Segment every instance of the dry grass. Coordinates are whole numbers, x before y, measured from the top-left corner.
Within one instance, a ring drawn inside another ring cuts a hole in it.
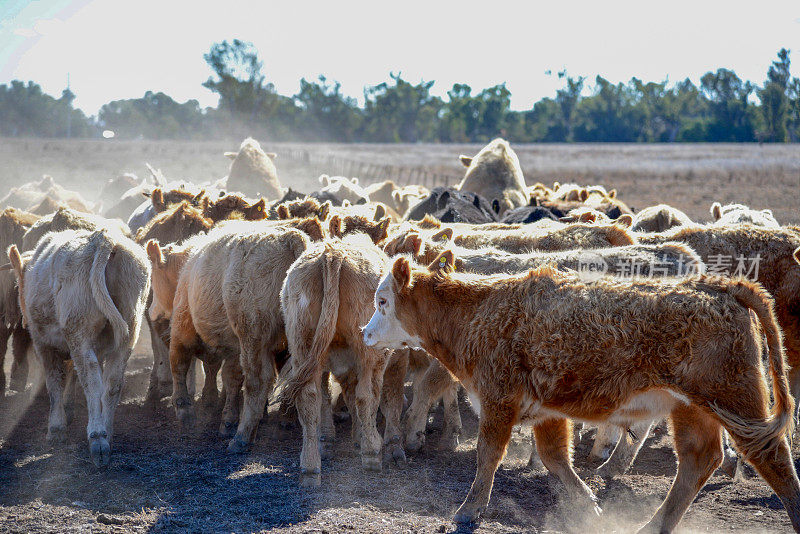
[[[622,199],[638,210],[663,201],[685,211],[695,220],[706,221],[711,202],[741,202],[756,208],[771,208],[782,224],[800,224],[800,145],[714,144],[678,144],[644,145],[598,144],[554,145],[515,145],[528,183],[560,181],[565,182],[598,183],[617,188]],[[101,182],[124,170],[146,175],[145,161],[162,169],[167,176],[201,182],[215,180],[227,174],[228,161],[221,153],[238,148],[236,143],[216,142],[161,142],[78,140],[62,141],[2,139],[0,144],[0,191],[50,173],[63,185],[84,192],[88,198],[95,198]],[[344,160],[358,162],[366,174],[377,165],[383,166],[420,168],[456,178],[464,173],[457,157],[460,153],[475,154],[480,147],[476,145],[331,144],[272,144],[264,147],[279,153],[277,165],[283,184],[307,192],[317,188],[318,169],[311,169],[287,157],[291,150],[300,148],[316,155],[332,155]],[[362,173],[362,182],[369,183],[376,177]]]

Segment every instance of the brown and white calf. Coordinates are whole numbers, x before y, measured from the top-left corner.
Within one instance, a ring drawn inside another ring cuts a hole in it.
[[[303,431],[303,445],[300,460],[303,485],[318,486],[321,481],[320,443],[331,439],[332,425],[322,407],[325,395],[323,377],[328,370],[342,384],[346,402],[361,433],[360,450],[363,468],[370,470],[380,470],[382,466],[381,452],[383,443],[376,427],[376,418],[379,405],[386,421],[384,436],[388,456],[398,463],[405,462],[400,427],[400,420],[403,404],[403,381],[406,373],[407,359],[401,354],[389,354],[385,351],[365,346],[359,327],[369,318],[369,310],[365,307],[387,266],[388,258],[365,235],[355,235],[341,240],[330,240],[309,247],[295,263],[287,275],[281,295],[281,308],[283,312],[292,367],[284,389],[284,397],[294,402]]]
[[[150,285],[150,268],[143,249],[121,234],[80,230],[49,233],[41,239],[32,254],[21,255],[15,245],[10,247],[8,253],[20,287],[19,300],[24,319],[30,331],[35,351],[43,365],[50,402],[50,411],[47,437],[49,441],[62,440],[67,422],[64,407],[64,391],[67,374],[64,361],[71,359],[86,397],[88,412],[87,432],[91,459],[97,467],[109,464],[115,411],[120,397],[126,364],[137,339]]]
[[[570,455],[570,419],[630,425],[638,421],[670,416],[678,462],[678,473],[663,504],[643,530],[669,532],[674,529],[700,489],[722,460],[722,427],[730,433],[737,446],[782,500],[795,529],[800,529],[800,487],[786,438],[792,425],[793,401],[786,381],[781,330],[777,324],[772,299],[760,285],[741,279],[707,277],[631,282],[603,279],[587,284],[575,276],[545,266],[522,275],[492,276],[453,273],[453,253],[445,252],[426,269],[413,268],[406,257],[398,258],[375,292],[375,312],[363,332],[365,345],[376,347],[422,346],[460,379],[481,409],[477,454],[478,469],[471,490],[456,514],[456,523],[476,522],[488,504],[495,471],[501,461],[515,422],[531,420],[542,461],[564,484],[571,499],[590,510],[596,507],[594,495],[572,469]],[[775,405],[771,411],[766,381],[761,370],[762,332],[766,336]]]

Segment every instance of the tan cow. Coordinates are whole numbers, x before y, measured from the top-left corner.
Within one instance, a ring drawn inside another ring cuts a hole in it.
[[[226,152],[225,156],[233,160],[224,186],[231,191],[237,191],[251,197],[261,196],[273,200],[282,198],[284,192],[279,181],[274,161],[277,156],[275,153],[265,153],[259,143],[254,138],[247,138],[241,144],[238,152]]]
[[[604,248],[630,245],[636,243],[636,238],[623,227],[615,224],[608,225],[577,223],[559,227],[528,225],[524,228],[511,232],[504,230],[481,230],[477,225],[473,231],[461,234],[456,231],[452,241],[457,245],[473,249],[489,247],[515,253],[523,252],[535,249],[544,250],[566,250],[578,248]]]
[[[287,269],[310,242],[306,234],[288,226],[306,224],[306,220],[290,220],[273,223],[238,221],[230,221],[206,234],[191,238],[183,244],[162,249],[155,240],[147,243],[147,252],[153,267],[153,302],[149,311],[151,320],[170,320],[169,356],[173,380],[173,401],[178,419],[184,429],[190,429],[194,423],[193,403],[186,386],[186,375],[193,358],[198,358],[216,370],[221,364],[226,395],[220,431],[222,437],[238,436],[230,443],[234,451],[251,443],[275,377],[275,356],[281,349],[282,330],[278,308],[280,286]],[[244,412],[237,432],[238,395],[245,377]],[[318,239],[323,236],[319,219],[311,218],[310,222]]]
[[[30,337],[27,331],[22,325],[22,317],[18,302],[18,293],[14,274],[8,271],[0,271],[0,396],[5,393],[6,383],[6,378],[4,370],[4,362],[9,338],[13,336],[12,343],[13,358],[9,385],[11,390],[22,391],[26,388],[28,373],[28,361],[25,353],[30,345]],[[38,216],[12,208],[7,208],[0,213],[0,250],[6,251],[12,244],[21,247],[24,233],[38,220]]]
[[[728,204],[723,206],[718,202],[714,202],[710,209],[713,219],[712,224],[716,226],[722,226],[747,223],[768,228],[781,228],[770,209],[755,210],[741,204]]]
[[[144,247],[149,241],[154,240],[163,245],[181,242],[193,236],[208,232],[213,225],[213,221],[203,216],[203,212],[188,201],[183,201],[158,214],[136,233],[135,242]],[[153,361],[146,401],[152,403],[171,393],[172,385],[172,378],[169,366],[169,321],[162,317],[153,320],[147,313],[146,318],[150,333]],[[215,403],[216,392],[216,376],[218,370],[206,369],[207,380],[213,377],[213,391],[207,387],[203,391],[207,403]],[[193,392],[194,385],[190,383],[190,388]]]
[[[331,240],[309,247],[292,267],[287,275],[281,295],[281,308],[283,312],[292,367],[284,389],[284,397],[294,402],[303,431],[303,445],[300,459],[301,485],[316,486],[321,483],[320,439],[328,440],[331,425],[320,419],[324,393],[322,378],[328,369],[343,385],[343,392],[352,394],[348,405],[360,430],[360,451],[363,467],[368,470],[382,470],[381,448],[386,444],[386,452],[395,462],[404,463],[400,422],[403,403],[403,382],[406,372],[407,361],[401,354],[391,355],[364,345],[359,326],[370,316],[365,304],[387,266],[388,258],[364,235],[355,235],[343,240]],[[383,443],[376,427],[376,417],[379,404],[386,421]]]
[[[516,154],[506,140],[497,138],[481,149],[475,157],[461,155],[460,160],[467,169],[464,178],[458,186],[459,190],[469,191],[482,196],[491,203],[494,210],[500,217],[508,210],[528,204],[528,196],[524,177]]]
[[[65,359],[71,358],[86,396],[88,415],[87,433],[91,459],[97,467],[109,464],[115,411],[122,390],[125,366],[137,339],[150,285],[150,268],[143,249],[118,232],[76,230],[48,233],[40,242],[32,254],[20,255],[16,246],[11,246],[8,253],[20,287],[19,298],[21,310],[31,334],[35,350],[43,367],[50,400],[50,413],[47,437],[50,442],[63,440],[67,423],[64,407]]]
[[[662,232],[674,227],[683,226],[688,226],[693,224],[690,218],[683,212],[671,206],[664,204],[661,204],[645,208],[635,215],[632,222],[631,230],[637,232]]]
[[[570,419],[605,422],[627,427],[635,422],[670,416],[679,470],[665,501],[643,530],[671,533],[696,495],[722,461],[721,431],[724,426],[743,453],[781,499],[795,529],[800,529],[800,487],[786,438],[792,427],[794,403],[787,386],[781,334],[770,295],[759,285],[742,279],[705,277],[627,283],[608,278],[587,284],[575,276],[545,266],[521,275],[493,276],[453,273],[454,255],[446,251],[426,269],[412,267],[406,257],[398,258],[375,292],[375,312],[363,332],[365,345],[379,348],[422,347],[444,364],[465,386],[481,412],[477,449],[478,470],[471,489],[455,516],[456,523],[469,524],[478,520],[488,504],[496,468],[503,457],[514,423],[530,420],[544,465],[563,482],[573,503],[585,512],[598,511],[593,494],[572,469],[570,457]],[[767,385],[761,369],[762,332],[766,335],[775,406],[770,411]]]

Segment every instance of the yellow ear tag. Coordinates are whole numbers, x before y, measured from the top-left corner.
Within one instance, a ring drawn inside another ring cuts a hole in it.
[[[262,211],[262,207],[259,205],[257,208],[259,212]]]

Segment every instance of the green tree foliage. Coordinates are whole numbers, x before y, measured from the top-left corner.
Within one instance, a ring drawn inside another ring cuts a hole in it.
[[[235,140],[250,135],[269,141],[388,142],[436,142],[483,143],[499,135],[515,142],[800,142],[800,79],[791,76],[789,50],[780,49],[761,87],[739,78],[734,71],[722,68],[702,76],[697,85],[688,79],[679,82],[641,80],[635,77],[626,83],[613,83],[600,75],[589,81],[584,76],[571,76],[564,69],[556,74],[561,85],[552,98],[543,98],[524,111],[510,110],[511,93],[504,83],[480,90],[456,82],[443,99],[431,94],[434,81],[411,82],[392,72],[388,81],[365,87],[363,105],[343,93],[340,83],[320,75],[316,80],[300,79],[300,90],[293,96],[280,95],[268,78],[258,51],[252,43],[235,39],[214,44],[204,56],[212,74],[202,85],[219,96],[219,105],[202,110],[195,99],[180,104],[164,93],[148,91],[142,98],[112,101],[102,107],[96,120],[73,108],[74,95],[68,89],[57,99],[43,93],[38,84],[16,81],[0,86],[0,136],[95,136],[104,128],[114,130],[118,137],[161,139],[225,138]]]
[[[31,81],[25,83],[17,79],[7,84],[0,85],[0,135],[16,137],[32,136],[43,137],[88,137],[93,135],[96,128],[82,111],[73,108],[74,95],[67,89],[62,93],[62,97],[58,99],[44,93],[39,85]]]
[[[180,104],[164,93],[154,93],[149,91],[141,98],[112,101],[101,108],[98,117],[104,128],[113,130],[118,137],[129,139],[145,138],[152,139],[165,139],[176,138],[193,139],[202,137],[206,119],[195,99]]]
[[[415,85],[403,79],[399,74],[390,74],[391,82],[386,82],[364,89],[365,105],[365,117],[362,138],[379,142],[411,142],[436,141],[437,124],[442,106],[442,100],[429,94],[434,82],[422,81]]]

